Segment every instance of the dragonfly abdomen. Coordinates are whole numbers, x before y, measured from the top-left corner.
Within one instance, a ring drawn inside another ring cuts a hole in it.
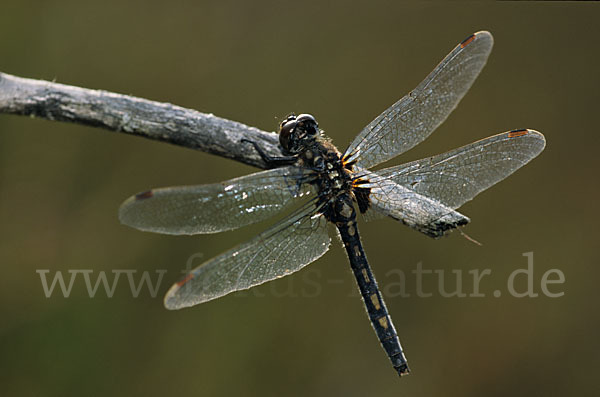
[[[347,254],[370,320],[382,346],[386,352],[396,370],[400,376],[408,374],[409,370],[398,336],[378,287],[376,280],[372,272],[363,249],[356,223],[356,213],[349,195],[342,195],[337,197],[331,214],[326,214],[331,222],[335,223],[339,231],[346,250]]]

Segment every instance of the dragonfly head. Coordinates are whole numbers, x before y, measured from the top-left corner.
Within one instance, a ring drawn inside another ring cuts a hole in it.
[[[295,154],[299,153],[307,146],[309,142],[314,141],[319,134],[319,129],[315,118],[309,114],[301,114],[297,116],[296,117],[293,113],[280,123],[279,139],[281,145],[286,152],[290,154]]]

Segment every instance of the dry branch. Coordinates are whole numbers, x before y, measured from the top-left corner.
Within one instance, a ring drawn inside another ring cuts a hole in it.
[[[210,153],[262,168],[267,167],[251,145],[239,143],[242,138],[259,142],[267,153],[277,156],[281,156],[276,134],[267,132],[233,121],[166,103],[157,102],[120,94],[83,88],[45,81],[18,77],[0,72],[0,113],[24,115],[44,118],[50,120],[72,122],[140,136]]]

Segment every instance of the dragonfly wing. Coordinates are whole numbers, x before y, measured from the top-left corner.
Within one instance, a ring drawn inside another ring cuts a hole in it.
[[[470,36],[452,50],[432,72],[412,91],[386,110],[362,130],[346,150],[344,157],[347,162],[357,160],[357,165],[366,169],[392,158],[408,150],[424,140],[448,117],[471,86],[485,64],[493,44],[493,38],[489,32],[481,31]]]
[[[466,202],[472,199],[478,194],[505,178],[537,156],[545,148],[545,137],[537,131],[524,129],[507,132],[492,136],[454,150],[428,158],[397,166],[377,171],[377,176],[369,178],[371,183],[380,184],[384,181],[392,182],[403,186],[418,194],[434,199],[453,209],[458,208]]]
[[[365,215],[368,220],[376,219],[380,215],[387,215],[431,237],[440,237],[450,230],[466,224],[471,220],[467,217],[434,199],[418,193],[400,184],[393,178],[387,178],[369,171],[361,170],[363,182],[359,185],[361,189],[368,189],[368,209]]]
[[[246,289],[295,272],[322,256],[329,248],[330,240],[327,230],[327,222],[323,215],[316,212],[315,205],[311,202],[306,206],[248,242],[240,245],[200,265],[179,282],[173,285],[165,297],[164,303],[167,309],[178,309],[191,306],[214,299],[235,291]]]
[[[273,169],[214,184],[162,188],[140,193],[127,199],[120,207],[119,218],[123,224],[145,231],[176,235],[213,233],[230,230],[263,220],[296,203],[301,198],[311,193],[311,186],[304,183],[310,178],[311,172],[299,167],[291,166]]]

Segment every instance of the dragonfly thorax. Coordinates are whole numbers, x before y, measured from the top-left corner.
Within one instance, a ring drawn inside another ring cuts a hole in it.
[[[346,197],[346,201],[352,202],[353,192],[353,174],[351,170],[346,168],[342,160],[342,156],[338,149],[325,137],[321,135],[312,140],[307,140],[303,141],[303,150],[298,154],[299,164],[300,165],[313,171],[318,175],[312,183],[316,188],[321,202],[330,202],[323,211],[330,214],[335,211],[332,204],[343,197]]]
[[[343,192],[350,192],[352,185],[351,171],[345,168],[339,151],[322,133],[315,118],[309,114],[301,114],[297,116],[292,114],[280,123],[279,139],[285,153],[293,156],[300,160],[300,165],[309,168],[322,176],[314,182],[321,196],[331,197],[336,196]]]

